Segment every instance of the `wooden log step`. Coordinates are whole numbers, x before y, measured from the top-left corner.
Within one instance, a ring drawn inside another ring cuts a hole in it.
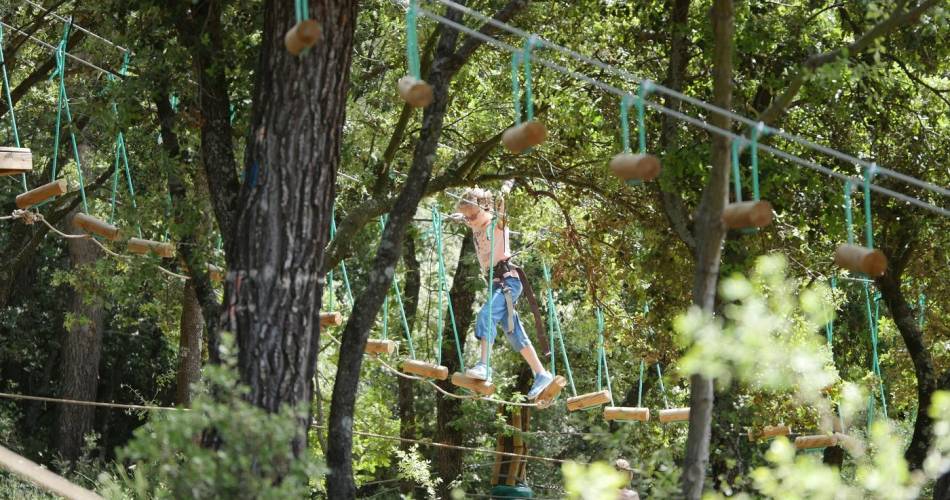
[[[690,408],[686,407],[687,408],[677,408],[660,410],[659,415],[659,420],[661,423],[665,423],[685,421],[689,421],[690,412]]]
[[[472,378],[462,373],[457,372],[452,375],[451,380],[452,384],[464,388],[482,395],[489,396],[495,393],[495,386],[489,382]]]
[[[417,108],[427,107],[433,101],[433,89],[428,83],[412,76],[404,76],[398,80],[398,93],[403,100],[412,107]]]
[[[535,401],[539,408],[543,409],[549,407],[567,384],[567,380],[562,376],[556,375],[551,383],[540,394]]]
[[[43,185],[16,196],[15,201],[17,207],[21,209],[26,209],[54,197],[67,193],[67,183],[65,179],[61,179],[56,181],[49,183]]]
[[[503,134],[502,141],[506,147],[512,152],[517,154],[533,147],[541,144],[546,140],[547,134],[547,130],[543,123],[536,120],[531,120],[516,126],[508,128]]]
[[[879,250],[848,244],[844,244],[837,248],[834,255],[834,263],[840,267],[856,273],[862,273],[872,277],[878,277],[884,274],[887,268],[887,257]]]
[[[395,341],[387,340],[369,339],[364,350],[365,353],[374,354],[392,354],[397,349],[397,344]]]
[[[567,409],[570,411],[577,411],[608,403],[611,399],[611,395],[608,389],[596,392],[590,393],[568,398],[567,403]]]
[[[324,312],[320,314],[320,327],[329,326],[339,326],[342,324],[343,320],[342,314],[338,312]]]
[[[175,256],[176,250],[173,244],[138,238],[130,238],[126,247],[130,253],[142,255],[153,253],[164,258],[171,258]]]
[[[207,267],[209,278],[212,282],[219,283],[223,281],[225,274],[223,268],[217,266],[212,264],[208,264]]]
[[[768,226],[773,221],[773,209],[771,204],[767,201],[747,201],[749,202],[730,203],[724,209],[722,215],[722,222],[728,229],[757,228]]]
[[[792,428],[783,424],[778,425],[772,425],[766,426],[760,429],[750,429],[748,433],[749,439],[751,441],[766,439],[779,436],[789,436],[792,432]]]
[[[90,234],[94,234],[113,241],[119,238],[119,229],[113,225],[84,213],[78,213],[72,218],[72,223],[86,232]]]
[[[609,164],[609,167],[613,174],[624,181],[638,180],[641,181],[650,181],[656,178],[659,174],[661,170],[661,165],[659,160],[656,156],[648,154],[640,154],[622,153],[613,157]]]
[[[796,449],[805,449],[824,448],[836,446],[838,442],[837,436],[832,434],[828,434],[824,435],[814,435],[800,436],[796,437],[794,444]]]
[[[605,420],[610,421],[618,420],[631,421],[648,421],[650,418],[650,412],[649,408],[635,407],[605,407],[603,415]]]
[[[440,380],[444,380],[448,379],[449,371],[447,367],[417,360],[404,360],[401,367],[404,372],[422,377]]]
[[[32,169],[32,155],[31,150],[27,148],[7,147],[0,147],[0,176],[16,175],[23,173],[29,173]]]
[[[298,23],[285,34],[284,40],[286,49],[293,55],[297,56],[306,49],[311,47],[317,43],[321,37],[321,29],[319,24],[313,19],[306,19]]]
[[[853,456],[859,456],[863,454],[865,450],[864,445],[860,440],[852,436],[838,432],[833,434],[836,439],[836,445],[848,451]]]

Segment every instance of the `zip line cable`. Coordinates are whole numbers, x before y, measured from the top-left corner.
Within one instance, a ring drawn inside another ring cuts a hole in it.
[[[548,48],[565,55],[573,59],[595,67],[616,76],[639,85],[650,84],[651,90],[668,95],[679,100],[743,123],[751,127],[762,127],[761,135],[774,135],[849,163],[853,163],[865,167],[871,167],[873,162],[855,157],[782,130],[770,127],[761,122],[744,116],[729,110],[687,95],[638,76],[625,70],[581,54],[571,49],[554,43],[481,13],[451,0],[427,0],[436,2],[476,18],[491,25],[525,39],[533,39],[538,48]],[[950,190],[887,168],[876,166],[877,172],[950,197]]]
[[[73,28],[74,28],[119,50],[130,55],[135,55],[131,50],[121,46],[93,32],[92,31],[77,24],[73,23]],[[67,19],[57,14],[52,10],[49,10],[45,7],[31,0],[24,0],[24,3],[28,4],[39,9],[44,10],[51,16],[62,22],[67,22]]]
[[[522,52],[522,49],[514,46],[427,10],[420,8],[418,12],[423,16],[511,53]],[[671,109],[652,101],[646,101],[646,105],[653,109],[716,134],[735,140],[749,142],[743,136],[708,123],[702,120]],[[756,143],[759,149],[794,163],[845,181],[861,182],[862,179],[837,172],[814,162],[761,143]],[[536,56],[531,56],[540,64],[565,75],[585,82],[593,86],[622,98],[633,94],[629,92],[572,70],[558,64]],[[877,192],[937,213],[944,216],[950,216],[949,210],[873,183],[870,188]],[[917,184],[942,194],[950,194],[949,190],[878,166],[879,171],[886,171],[896,177],[901,176],[911,179]],[[769,129],[770,134],[794,140],[795,136],[773,129]],[[859,164],[872,164],[838,152],[837,158],[843,156],[851,161],[857,160]],[[835,151],[816,144],[815,151],[827,150]],[[647,81],[652,86],[658,85]],[[756,126],[760,123],[752,121]]]

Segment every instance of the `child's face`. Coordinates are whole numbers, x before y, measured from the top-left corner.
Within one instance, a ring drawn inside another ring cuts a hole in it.
[[[482,213],[482,209],[476,205],[471,203],[463,203],[459,208],[460,213],[464,216],[467,221],[473,222],[479,218]]]

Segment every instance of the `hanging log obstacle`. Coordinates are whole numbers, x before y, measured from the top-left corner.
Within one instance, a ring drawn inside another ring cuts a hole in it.
[[[606,390],[590,393],[568,398],[566,403],[568,411],[577,411],[605,404],[611,402],[611,396],[610,391]]]
[[[805,449],[824,448],[836,446],[838,443],[838,437],[832,433],[828,435],[809,435],[796,437],[794,444],[796,449]]]
[[[452,384],[469,390],[476,393],[487,396],[494,394],[495,390],[495,386],[490,382],[470,377],[462,373],[457,372],[452,375],[451,380]]]
[[[329,326],[341,326],[343,319],[341,313],[337,312],[328,312],[324,313],[320,313],[320,327]]]
[[[749,201],[745,202],[731,203],[724,208],[722,215],[722,222],[729,229],[756,228],[768,226],[773,221],[773,212],[772,205],[767,201]]]
[[[620,420],[621,421],[648,421],[650,418],[650,412],[649,408],[637,407],[605,407],[603,414],[605,420],[610,421]]]
[[[840,267],[856,273],[862,273],[872,277],[878,277],[884,274],[887,268],[887,257],[879,250],[849,244],[839,245],[834,254],[834,263]]]
[[[31,207],[51,198],[67,193],[67,183],[65,179],[61,179],[56,181],[49,183],[43,185],[21,194],[15,198],[16,206],[21,209],[26,209]]]
[[[567,380],[563,376],[557,375],[554,379],[541,393],[536,399],[536,403],[539,408],[546,408],[550,406],[567,384]]]
[[[778,425],[771,426],[766,426],[758,430],[754,429],[750,429],[748,433],[749,440],[753,441],[780,436],[789,436],[792,432],[792,428],[783,424]]]
[[[395,341],[387,340],[369,339],[364,350],[365,353],[374,354],[391,354],[396,351],[397,344]]]
[[[398,93],[403,100],[412,107],[417,108],[422,108],[428,106],[433,100],[433,89],[428,83],[412,76],[404,76],[398,80]]]
[[[634,180],[645,181],[652,181],[658,176],[661,170],[661,165],[659,160],[656,156],[648,154],[640,154],[622,153],[613,157],[609,164],[609,168],[614,175],[624,181],[630,181]]]
[[[153,253],[164,258],[171,258],[175,256],[176,250],[173,244],[138,238],[130,238],[126,247],[130,253],[142,255]]]
[[[417,360],[404,360],[401,366],[403,372],[414,375],[426,378],[430,378],[440,380],[444,380],[448,379],[449,371],[447,367]]]
[[[659,415],[659,420],[661,423],[665,423],[685,421],[689,421],[690,411],[690,407],[678,408],[660,410]]]
[[[285,34],[284,40],[286,48],[291,55],[297,56],[306,49],[310,48],[318,42],[321,37],[321,29],[319,24],[314,19],[307,19],[299,22]]]
[[[547,139],[547,130],[542,122],[535,120],[531,120],[507,129],[503,134],[502,141],[507,149],[514,153],[518,154],[526,150],[541,144]]]
[[[113,241],[119,238],[119,229],[113,225],[84,213],[77,213],[72,220],[73,224],[79,227],[89,234],[94,234]]]
[[[4,147],[0,147],[0,176],[5,176],[31,172],[32,168],[32,154],[30,148]]]

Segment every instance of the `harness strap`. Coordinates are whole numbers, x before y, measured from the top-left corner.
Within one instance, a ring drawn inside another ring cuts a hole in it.
[[[546,356],[551,353],[550,344],[549,340],[547,336],[544,323],[535,293],[523,270],[519,267],[514,267],[523,286],[523,293],[526,297],[534,317],[537,336],[541,349],[542,355]]]
[[[514,303],[512,298],[511,289],[507,285],[503,283],[501,289],[504,295],[506,301],[507,309],[507,332],[512,333],[514,330]]]

